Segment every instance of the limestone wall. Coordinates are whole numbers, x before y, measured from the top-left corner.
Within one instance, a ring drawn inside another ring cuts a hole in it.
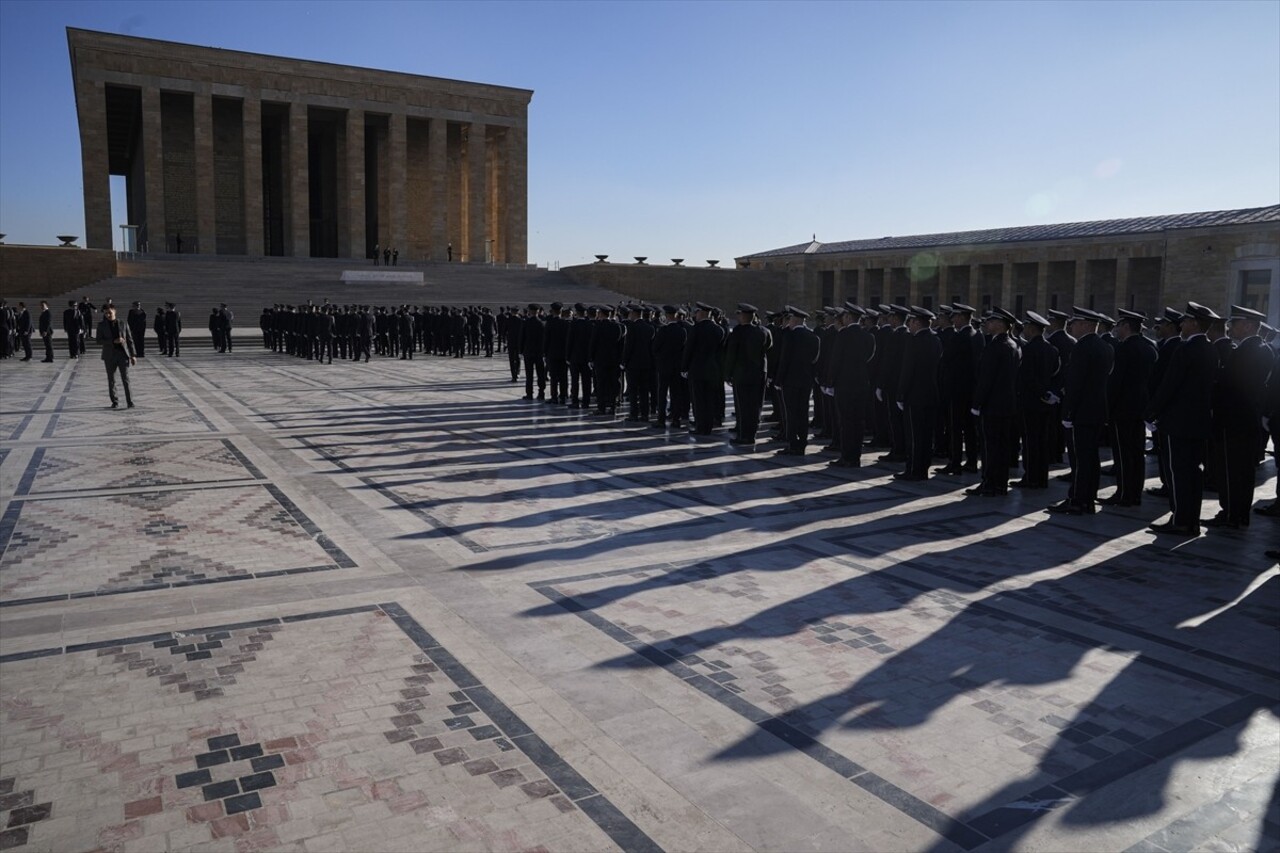
[[[50,298],[74,291],[103,279],[115,277],[117,273],[115,252],[107,250],[13,245],[0,245],[0,295],[7,299],[20,298]]]
[[[578,283],[590,284],[656,305],[702,301],[731,311],[737,302],[748,302],[764,310],[775,310],[788,301],[788,274],[784,271],[749,270],[628,264],[597,263],[561,268],[562,272]]]

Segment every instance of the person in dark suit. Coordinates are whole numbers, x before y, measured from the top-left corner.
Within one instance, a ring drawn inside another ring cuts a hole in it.
[[[545,349],[545,324],[542,318],[542,310],[540,305],[531,302],[528,307],[521,325],[519,347],[525,371],[525,391],[524,400],[529,401],[534,400],[533,391],[536,372],[538,392],[537,400],[545,400],[546,380]]]
[[[134,301],[127,315],[126,319],[133,337],[135,348],[136,358],[145,358],[145,336],[147,328],[147,315],[139,301]]]
[[[1020,352],[1010,333],[1016,322],[1014,314],[994,306],[984,321],[985,332],[989,337],[981,351],[975,377],[971,409],[967,414],[979,420],[982,445],[982,478],[979,484],[969,489],[964,493],[985,497],[1003,496],[1008,493],[1011,446],[1017,407],[1017,383]]]
[[[101,346],[101,358],[107,370],[109,396],[112,409],[118,408],[115,379],[119,371],[127,407],[133,409],[128,369],[137,363],[132,337],[127,323],[118,320],[114,306],[108,305],[103,312],[103,319],[98,323],[96,339]]]
[[[683,354],[688,335],[688,327],[681,320],[681,311],[676,305],[663,305],[664,323],[657,329],[652,346],[653,356],[657,379],[655,408],[656,414],[655,428],[662,429],[666,427],[669,413],[671,427],[680,428],[686,420],[689,406],[687,382],[681,377]]]
[[[41,312],[38,321],[38,330],[44,344],[45,356],[42,363],[50,363],[54,362],[53,345],[53,333],[52,316],[47,301],[40,301]]]
[[[841,317],[841,328],[834,340],[835,351],[832,355],[830,386],[825,389],[833,399],[837,418],[840,456],[828,463],[834,467],[860,468],[867,407],[866,403],[870,381],[870,365],[874,357],[875,341],[872,333],[860,323],[868,311],[855,303],[846,301]]]
[[[1159,428],[1166,447],[1165,451],[1170,504],[1172,515],[1169,521],[1149,526],[1152,532],[1196,536],[1200,533],[1200,516],[1204,485],[1202,467],[1206,444],[1211,432],[1211,412],[1213,388],[1218,366],[1217,355],[1206,334],[1217,314],[1207,307],[1191,302],[1179,323],[1183,341],[1174,352],[1167,369],[1148,406],[1147,421]]]
[[[32,357],[31,337],[33,332],[33,326],[29,310],[25,307],[25,302],[19,301],[15,319],[15,330],[17,345],[22,347],[24,354],[22,361],[30,361]]]
[[[1157,359],[1149,384],[1148,399],[1160,385],[1174,352],[1182,342],[1179,326],[1183,314],[1170,307],[1165,307],[1164,311],[1155,323],[1154,327],[1156,335]],[[1158,497],[1168,497],[1166,446],[1158,428],[1151,431],[1151,439],[1158,461],[1160,485],[1146,490],[1147,494]]]
[[[1106,384],[1114,363],[1114,350],[1097,335],[1102,316],[1096,312],[1076,306],[1068,327],[1069,334],[1075,341],[1066,369],[1061,404],[1061,422],[1074,451],[1071,484],[1067,499],[1049,507],[1048,511],[1077,515],[1095,514],[1100,475],[1099,447],[1102,431],[1108,420]]]
[[[758,308],[748,303],[738,303],[737,308],[737,324],[728,336],[724,356],[724,378],[733,388],[735,413],[737,424],[731,444],[742,446],[755,446],[763,403],[766,375],[766,356],[772,345],[772,335],[758,321]]]
[[[681,376],[688,381],[693,411],[694,426],[692,431],[694,435],[711,436],[716,420],[717,410],[715,387],[723,383],[722,367],[719,362],[719,351],[725,336],[723,329],[711,318],[712,306],[697,301],[694,316],[695,323],[687,338],[681,362]]]
[[[357,344],[354,350],[353,360],[358,361],[362,354],[366,363],[370,361],[373,343],[376,333],[376,323],[374,315],[370,311],[370,306],[362,305],[356,321],[356,336]]]
[[[804,324],[809,314],[788,304],[784,309],[787,319],[787,327],[783,337],[776,383],[780,388],[783,403],[786,447],[778,451],[778,455],[804,456],[809,436],[809,400],[813,385],[814,372],[820,353],[820,338]]]
[[[1235,346],[1228,354],[1220,374],[1213,416],[1210,465],[1217,485],[1220,513],[1203,523],[1209,528],[1238,530],[1249,526],[1255,483],[1258,449],[1265,439],[1262,426],[1266,408],[1267,384],[1274,367],[1274,356],[1258,334],[1265,317],[1261,312],[1236,305],[1231,305],[1229,335]]]
[[[518,382],[519,377],[521,356],[520,351],[520,334],[524,319],[520,314],[513,310],[508,313],[506,328],[506,336],[509,365],[512,383]]]
[[[166,355],[176,357],[180,356],[180,339],[182,328],[181,315],[173,302],[167,302],[165,316],[166,332],[166,344],[167,348]]]
[[[940,372],[940,382],[945,394],[947,407],[943,415],[948,420],[947,433],[949,440],[949,464],[934,471],[939,474],[956,475],[977,470],[980,449],[975,420],[971,414],[977,364],[985,344],[985,338],[972,326],[973,307],[958,302],[951,305],[952,330],[946,341]]]
[[[1143,332],[1147,318],[1140,313],[1120,308],[1118,321],[1114,328],[1115,346],[1114,369],[1108,380],[1108,405],[1117,489],[1114,494],[1099,501],[1102,505],[1125,506],[1140,506],[1145,474],[1145,449],[1146,433],[1143,419],[1149,400],[1150,379],[1158,357],[1156,346]]]
[[[906,439],[904,419],[904,407],[897,407],[897,396],[901,387],[902,366],[910,333],[905,324],[909,309],[897,304],[881,306],[883,316],[887,318],[888,331],[884,339],[884,355],[878,367],[876,399],[884,405],[887,417],[890,452],[881,457],[881,461],[892,462],[907,462]]]
[[[551,402],[560,405],[566,405],[568,398],[568,369],[567,352],[570,321],[564,315],[563,305],[559,302],[552,302],[545,326],[545,359],[549,378]]]
[[[68,339],[69,358],[74,359],[82,352],[82,341],[81,316],[74,300],[69,300],[68,305],[63,314],[63,327]]]
[[[1065,312],[1051,308],[1045,315],[1051,322],[1051,329],[1046,335],[1046,339],[1058,352],[1060,367],[1056,387],[1053,392],[1054,402],[1052,403],[1050,445],[1050,461],[1060,463],[1065,452],[1074,469],[1072,451],[1067,440],[1067,435],[1061,424],[1061,407],[1062,387],[1076,340],[1068,331],[1066,327],[1072,317]]]
[[[932,456],[934,431],[940,398],[938,387],[938,368],[942,355],[942,345],[931,325],[936,316],[932,311],[912,305],[908,310],[906,325],[909,335],[903,348],[901,372],[894,397],[895,406],[903,415],[906,454],[905,469],[894,475],[895,479],[915,481],[927,479]]]
[[[592,323],[587,316],[587,307],[581,303],[576,303],[566,334],[566,356],[568,364],[570,380],[570,395],[568,404],[570,408],[589,408],[592,394],[592,378],[590,360],[590,346],[592,330]]]
[[[597,401],[595,415],[610,417],[615,415],[621,392],[621,368],[622,350],[626,328],[614,318],[614,309],[606,305],[598,305],[596,312],[596,319],[593,323],[590,348],[591,368]]]
[[[486,357],[492,358],[494,352],[497,329],[497,322],[491,308],[485,306],[481,311],[480,324],[482,341]]]
[[[1049,401],[1060,367],[1058,351],[1043,336],[1049,324],[1047,319],[1034,311],[1028,311],[1023,321],[1023,345],[1016,378],[1017,413],[1023,444],[1023,477],[1011,485],[1027,489],[1043,489],[1048,487],[1049,467],[1050,417],[1053,408]]]
[[[651,379],[653,374],[653,346],[656,336],[656,329],[645,317],[645,306],[638,304],[630,307],[630,323],[623,343],[622,362],[626,377],[628,404],[628,414],[626,421],[632,423],[647,423],[651,417],[650,404],[652,397]]]

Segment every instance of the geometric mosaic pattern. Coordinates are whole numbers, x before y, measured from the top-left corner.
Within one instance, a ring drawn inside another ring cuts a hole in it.
[[[72,647],[0,663],[7,690],[0,704],[0,720],[8,732],[25,732],[0,781],[7,815],[6,848],[67,849],[126,847],[182,849],[218,841],[249,851],[304,843],[311,847],[381,850],[432,849],[658,850],[655,845],[398,606],[389,604]],[[310,679],[308,662],[318,656],[341,663],[347,678]],[[42,759],[54,749],[65,758],[54,765]],[[29,677],[55,669],[56,679]]]
[[[272,485],[139,492],[109,496],[12,501],[0,531],[11,530],[6,543],[0,535],[0,593],[7,603],[59,595],[101,594],[301,571],[352,567],[352,560],[320,533],[306,516]]]
[[[31,491],[36,493],[75,490],[140,488],[190,483],[245,479],[253,476],[245,466],[229,441],[212,440],[115,443],[105,446],[46,447],[37,451],[40,456]]]

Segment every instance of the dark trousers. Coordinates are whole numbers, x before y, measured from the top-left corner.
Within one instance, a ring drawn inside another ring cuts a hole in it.
[[[890,434],[889,405],[884,401],[876,399],[872,390],[870,404],[872,415],[873,434],[871,444],[878,447],[890,447],[892,443]]]
[[[694,426],[694,433],[698,435],[710,435],[715,424],[717,415],[716,380],[690,379],[689,384],[693,410]]]
[[[53,337],[51,333],[50,334],[42,335],[44,344],[45,354],[45,360],[49,361],[53,361],[54,358]]]
[[[949,446],[950,466],[956,468],[963,467],[966,463],[971,469],[977,465],[980,450],[977,437],[977,423],[971,413],[970,394],[957,394],[950,402],[948,407],[949,429]]]
[[[175,357],[180,355],[180,334],[170,334],[166,336],[167,354]]]
[[[658,372],[657,379],[655,408],[658,424],[665,424],[669,413],[672,424],[678,426],[683,420],[687,420],[688,403],[686,394],[687,384],[679,375],[678,371]]]
[[[1032,410],[1024,412],[1021,420],[1024,449],[1023,462],[1025,485],[1040,488],[1047,487],[1049,475],[1049,462],[1050,426],[1048,409],[1036,404]]]
[[[890,444],[890,452],[892,456],[905,458],[907,454],[907,443],[905,419],[905,411],[898,408],[895,401],[888,399],[887,404]]]
[[[651,396],[650,383],[652,372],[651,367],[626,368],[628,394],[629,414],[630,419],[648,420],[650,416],[650,400]]]
[[[546,366],[542,356],[524,355],[525,387],[527,397],[533,397],[535,370],[539,396],[545,396],[546,382]]]
[[[758,383],[737,383],[733,384],[735,413],[737,421],[738,442],[755,442],[758,433],[764,396],[764,386],[762,381]]]
[[[1009,467],[1014,421],[1013,416],[985,415],[981,417],[982,447],[982,476],[981,485],[983,489],[1000,493],[1008,492]]]
[[[353,352],[353,360],[358,361],[362,355],[367,363],[370,360],[372,340],[371,336],[362,336],[357,339],[359,343]]]
[[[1262,430],[1242,430],[1232,431],[1220,429],[1215,431],[1214,439],[1211,443],[1211,465],[1215,482],[1218,487],[1219,504],[1223,515],[1227,520],[1243,526],[1249,526],[1255,486],[1257,446]]]
[[[520,369],[520,363],[521,355],[517,350],[509,346],[508,351],[508,357],[512,381],[514,381],[519,377]]]
[[[602,413],[616,409],[620,387],[620,377],[618,367],[612,364],[595,362],[592,367],[592,373],[597,401],[597,411]]]
[[[1202,439],[1195,439],[1162,434],[1166,455],[1166,474],[1168,478],[1170,504],[1173,515],[1172,523],[1181,526],[1199,526],[1200,515],[1204,486],[1202,466],[1204,459],[1206,442]]]
[[[584,408],[589,407],[592,394],[592,377],[591,368],[588,363],[571,363],[569,367],[570,381],[570,398],[572,402],[578,403]]]
[[[69,358],[77,358],[81,351],[81,344],[81,339],[77,333],[69,333],[67,338]]]
[[[137,358],[143,358],[145,355],[145,327],[131,327],[131,331],[134,341],[135,354]]]
[[[842,461],[856,466],[860,465],[866,407],[865,390],[842,390],[837,387],[834,399],[839,427],[839,445]]]
[[[1145,451],[1145,427],[1141,418],[1127,418],[1116,421],[1112,426],[1112,443],[1117,490],[1114,496],[1118,501],[1140,503],[1145,479],[1146,462]]]
[[[932,460],[933,436],[937,414],[936,406],[906,406],[903,412],[903,422],[906,434],[906,474],[913,476],[926,477]]]
[[[568,364],[563,358],[547,359],[547,370],[549,375],[551,399],[558,401],[565,401],[568,395]]]
[[[32,356],[31,336],[29,332],[27,333],[23,333],[18,336],[21,342],[24,353],[25,360],[30,360]]]
[[[1091,509],[1096,501],[1100,478],[1100,465],[1099,448],[1102,429],[1101,425],[1076,424],[1067,433],[1069,452],[1073,459],[1071,486],[1067,497],[1071,504],[1082,507],[1087,510]]]
[[[114,405],[118,402],[115,379],[118,369],[127,405],[132,405],[129,377],[129,365],[127,360],[122,361],[106,361],[106,367],[108,383],[109,398]]]
[[[810,387],[805,385],[797,387],[784,387],[781,392],[784,411],[784,437],[790,450],[803,452],[807,446],[809,434],[809,409]]]

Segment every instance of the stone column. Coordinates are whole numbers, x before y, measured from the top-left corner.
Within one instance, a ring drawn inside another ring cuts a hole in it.
[[[1013,278],[1013,264],[1007,260],[1002,263],[1000,290],[995,296],[996,300],[994,304],[1012,312],[1014,307]]]
[[[467,140],[467,214],[466,231],[467,237],[466,260],[471,263],[481,263],[485,262],[486,241],[488,237],[487,220],[487,179],[486,124],[471,122]]]
[[[402,112],[392,112],[389,117],[388,178],[390,223],[380,229],[385,234],[389,235],[389,245],[403,253],[407,250],[407,137],[406,114]]]
[[[981,268],[981,264],[970,264],[969,292],[967,296],[967,304],[974,308],[978,313],[982,312],[983,308],[981,301],[982,293]]]
[[[1049,307],[1048,303],[1049,299],[1048,289],[1049,271],[1050,264],[1048,258],[1046,257],[1039,260],[1037,270],[1036,289],[1030,310],[1034,310],[1044,316]]]
[[[301,102],[294,102],[289,105],[289,150],[288,181],[291,239],[290,254],[295,257],[310,257],[309,171],[308,158],[308,106]]]
[[[528,192],[527,165],[527,127],[517,126],[509,129],[507,133],[506,153],[507,159],[506,178],[501,206],[506,212],[506,262],[511,263],[528,264],[527,238],[528,222],[527,196]]]
[[[1074,285],[1071,306],[1061,306],[1060,310],[1071,313],[1073,306],[1087,307],[1088,267],[1088,260],[1079,259],[1075,261],[1074,274]]]
[[[430,259],[437,261],[447,260],[447,217],[448,195],[447,172],[447,121],[443,118],[431,118],[428,131],[427,169],[428,175],[428,236]]]
[[[262,175],[262,140],[261,125],[262,113],[260,97],[256,92],[247,94],[242,105],[244,200],[244,220],[246,252],[248,256],[262,256],[264,252],[263,192]]]
[[[108,133],[106,117],[105,85],[78,78],[76,82],[76,96],[82,155],[82,172],[85,218],[85,246],[91,248],[112,250],[113,246],[109,170]],[[67,223],[68,230],[73,227],[73,223]]]
[[[1112,311],[1105,312],[1114,317],[1115,312],[1122,308],[1128,308],[1129,276],[1130,259],[1127,253],[1117,255],[1116,262],[1115,301]]]
[[[216,206],[214,184],[212,96],[206,92],[196,92],[193,97],[195,187],[196,193],[197,252],[203,254],[217,254],[216,222]]]
[[[364,111],[359,108],[350,108],[347,113],[346,124],[346,204],[348,212],[348,255],[353,258],[364,259],[367,253],[366,240],[366,197],[365,180]]]
[[[165,252],[167,233],[165,218],[161,100],[159,88],[147,87],[142,90],[142,133],[145,191],[145,212],[143,217],[146,228],[147,252]]]

